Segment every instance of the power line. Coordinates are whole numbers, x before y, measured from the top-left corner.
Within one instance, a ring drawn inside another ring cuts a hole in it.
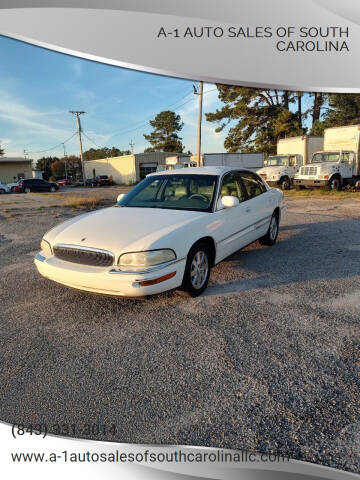
[[[99,148],[102,148],[92,139],[83,131],[82,130],[83,135],[91,142],[96,146]]]
[[[148,122],[148,121],[152,119],[152,116],[145,121],[145,123],[143,122],[140,124],[135,124],[133,128],[133,129],[130,130],[126,129],[126,131],[120,130],[113,133],[109,136],[112,137],[121,134],[128,133],[132,131],[137,130],[142,127],[147,126]],[[193,93],[192,92],[188,92],[176,101],[169,105],[163,108],[169,108],[175,105],[179,102],[181,101],[189,95]],[[178,108],[180,107],[175,107]]]
[[[71,140],[77,133],[76,130],[70,137],[62,142],[61,142],[53,147],[49,148],[45,150],[37,151],[27,151],[27,154],[35,154],[44,153],[49,151],[54,150],[59,147]]]

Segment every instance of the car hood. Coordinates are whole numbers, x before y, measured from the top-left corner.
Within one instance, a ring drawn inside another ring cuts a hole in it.
[[[163,209],[119,207],[115,206],[82,215],[67,221],[50,230],[44,237],[52,244],[69,244],[108,250],[117,255],[129,251],[144,250],[150,248],[168,248],[172,245],[153,245],[169,233],[190,223],[198,218],[209,214],[205,212],[187,211]]]

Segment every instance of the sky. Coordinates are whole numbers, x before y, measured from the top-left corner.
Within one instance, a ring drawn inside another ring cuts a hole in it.
[[[65,142],[66,154],[79,154],[78,136],[68,140],[76,131],[76,120],[69,110],[82,110],[87,113],[81,116],[84,150],[106,146],[114,146],[124,150],[130,149],[129,142],[134,142],[134,153],[141,153],[150,145],[142,135],[153,130],[148,123],[159,111],[170,109],[181,115],[184,126],[180,133],[186,151],[196,152],[198,97],[193,92],[192,81],[155,75],[98,63],[36,47],[19,41],[0,36],[0,144],[5,150],[5,156],[23,156],[25,149],[29,157],[35,159],[45,156],[63,156],[63,146],[58,144]],[[202,132],[202,152],[223,152],[225,132],[215,133],[216,125],[208,123],[204,117]],[[203,112],[214,111],[223,104],[218,100],[216,87],[212,84],[204,84]]]

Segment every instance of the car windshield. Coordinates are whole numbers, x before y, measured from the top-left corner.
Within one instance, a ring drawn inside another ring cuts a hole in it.
[[[340,153],[338,152],[324,152],[320,153],[317,153],[313,155],[311,163],[315,163],[332,162],[338,162],[340,157]]]
[[[288,156],[272,156],[268,158],[267,162],[267,166],[284,166],[288,165]]]
[[[118,202],[119,206],[131,207],[154,208],[183,210],[206,211],[211,211],[215,190],[216,192],[217,176],[208,175],[188,174],[171,174],[167,175],[157,175],[148,176],[127,194]]]

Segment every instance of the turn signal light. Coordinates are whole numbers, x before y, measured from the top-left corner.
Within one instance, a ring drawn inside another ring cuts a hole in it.
[[[323,175],[325,176],[322,178],[327,179],[330,177],[328,175]]]
[[[145,286],[149,286],[153,285],[158,284],[171,278],[175,276],[176,275],[176,271],[175,271],[166,275],[159,277],[155,279],[142,281],[139,282],[139,285],[143,287]]]

